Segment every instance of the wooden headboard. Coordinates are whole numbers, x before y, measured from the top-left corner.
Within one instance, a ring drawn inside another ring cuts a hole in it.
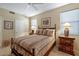
[[[55,33],[55,40],[56,38],[56,24],[54,24],[53,27],[47,28],[42,28],[44,27],[40,28],[37,29],[54,29],[55,31],[54,35]]]

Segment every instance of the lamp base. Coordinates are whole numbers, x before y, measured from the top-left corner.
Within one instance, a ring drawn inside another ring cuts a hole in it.
[[[67,28],[65,28],[64,33],[65,36],[69,36],[69,29]]]

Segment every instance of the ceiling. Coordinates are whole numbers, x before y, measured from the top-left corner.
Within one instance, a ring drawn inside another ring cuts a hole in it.
[[[28,17],[30,17],[41,13],[55,8],[68,4],[69,3],[0,3],[0,8],[4,8],[9,10],[10,11],[11,11],[24,15]]]

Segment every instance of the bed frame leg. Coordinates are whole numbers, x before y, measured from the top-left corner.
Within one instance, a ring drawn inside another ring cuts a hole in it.
[[[34,48],[32,49],[33,55],[34,57],[35,55],[35,49]]]

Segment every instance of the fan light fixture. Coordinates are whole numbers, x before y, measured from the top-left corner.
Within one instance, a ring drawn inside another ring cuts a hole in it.
[[[27,3],[27,8],[31,8],[31,6],[34,10],[38,10],[34,3]]]

